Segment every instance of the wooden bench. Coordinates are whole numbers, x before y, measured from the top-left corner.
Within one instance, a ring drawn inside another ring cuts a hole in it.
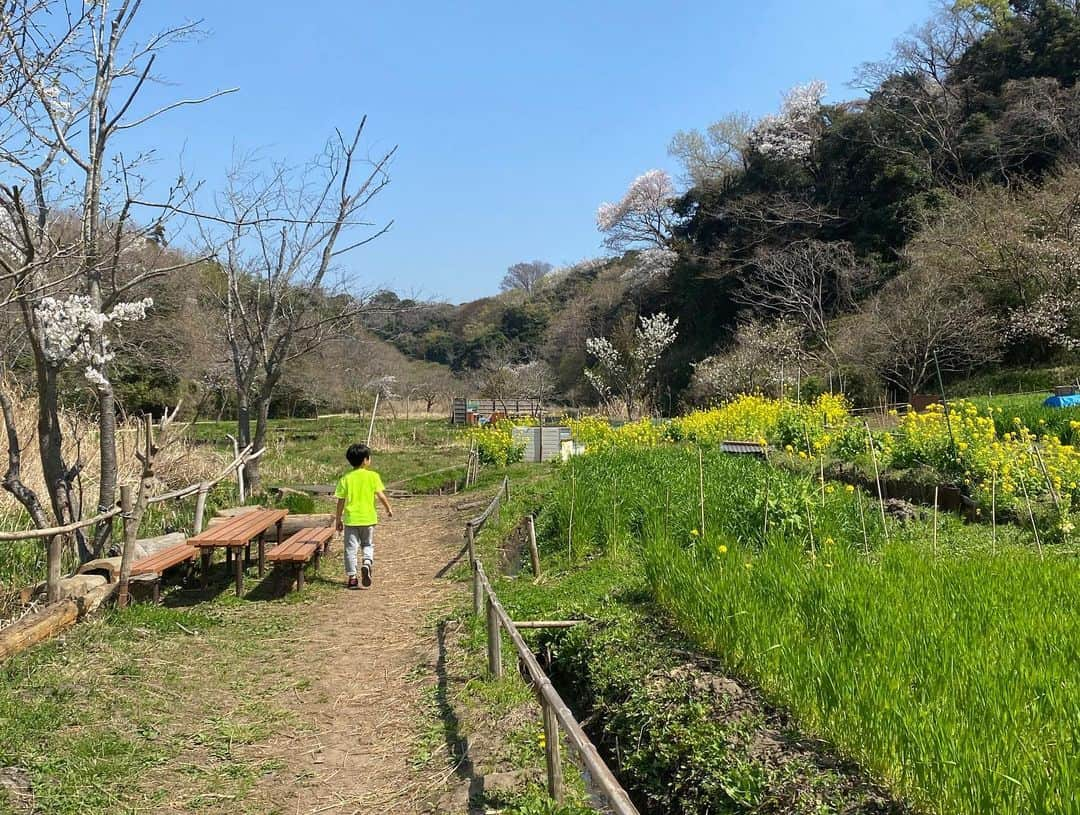
[[[304,528],[295,533],[282,543],[272,549],[267,555],[267,560],[276,565],[290,564],[295,570],[296,590],[302,590],[304,586],[304,567],[309,562],[314,561],[315,572],[317,573],[321,553],[327,551],[335,531],[333,527]]]
[[[160,601],[160,585],[162,573],[166,570],[184,563],[194,563],[198,553],[197,549],[189,543],[184,542],[162,550],[151,555],[134,562],[131,567],[131,576],[150,575],[155,575],[153,582],[153,599],[155,603]]]
[[[251,542],[257,539],[259,576],[263,576],[265,569],[265,536],[270,529],[277,527],[277,544],[281,544],[281,529],[288,510],[260,509],[242,514],[223,522],[216,524],[188,540],[188,544],[201,550],[203,588],[206,588],[207,576],[215,548],[226,548],[226,563],[232,558],[235,571],[236,593],[239,597],[243,593],[244,562],[251,560]]]

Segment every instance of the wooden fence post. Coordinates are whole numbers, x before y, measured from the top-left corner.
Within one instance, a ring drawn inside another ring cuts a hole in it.
[[[533,515],[529,515],[526,520],[532,569],[535,577],[540,577],[541,571],[541,566],[537,543],[535,525],[535,520]]]
[[[470,568],[475,569],[476,558],[475,553],[475,533],[473,523],[471,520],[466,523],[466,535],[468,552],[468,556]]]
[[[504,481],[503,488],[505,500],[508,503],[510,499],[510,482],[509,477],[504,477]]]
[[[204,517],[207,497],[210,486],[207,482],[203,482],[200,486],[197,494],[193,528],[193,533],[197,535],[203,531]]]
[[[479,570],[473,566],[473,598],[474,614],[478,617],[484,612],[484,594]]]
[[[494,678],[501,678],[503,674],[500,629],[500,625],[493,601],[489,596],[486,604],[487,618],[487,630],[489,674]]]
[[[54,535],[46,539],[47,561],[47,592],[46,596],[49,603],[56,603],[59,599],[59,585],[61,577],[61,567],[64,539],[62,535]]]
[[[562,804],[564,797],[564,787],[560,751],[559,728],[557,717],[551,705],[541,696],[541,701],[545,739],[545,753],[549,796],[557,802]]]
[[[133,522],[131,516],[134,505],[131,485],[124,484],[120,486],[120,492],[121,516],[125,542],[122,553],[117,600],[117,607],[124,608],[129,604],[129,591],[131,564],[133,555],[132,547],[128,545],[128,540],[137,536],[137,530],[132,534],[128,527]]]

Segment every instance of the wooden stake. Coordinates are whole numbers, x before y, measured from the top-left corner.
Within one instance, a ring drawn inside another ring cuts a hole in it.
[[[991,540],[992,548],[992,554],[996,554],[997,525],[996,522],[996,470],[992,470],[992,477],[991,513],[992,529],[992,536]]]
[[[491,598],[489,597],[486,604],[487,616],[488,664],[490,677],[501,678],[503,675],[500,630],[500,624]]]
[[[869,557],[869,550],[868,535],[865,516],[862,491],[858,489],[857,496],[857,500],[859,511],[861,528],[864,541],[864,552],[865,556]]]
[[[874,467],[881,519],[883,526],[883,534],[887,544],[889,541],[889,536],[885,510],[883,490],[880,472],[878,464],[877,456],[868,422],[864,420],[864,425],[866,432],[869,450],[871,454]]]
[[[1033,511],[1029,493],[1026,484],[1026,480],[1021,471],[1020,479],[1025,498],[1030,520],[1032,526],[1036,544],[1041,560],[1043,557],[1043,551]]]
[[[699,445],[698,449],[699,471],[699,494],[700,524],[700,536],[703,541],[706,535],[705,512],[704,482],[703,475],[703,458],[702,449]]]
[[[196,535],[203,531],[206,501],[210,485],[205,482],[200,486],[196,499],[193,532]]]
[[[541,698],[545,738],[545,755],[547,772],[549,796],[558,803],[562,803],[564,798],[564,786],[561,762],[559,729],[557,717],[553,708],[542,696]]]
[[[938,515],[939,509],[938,505],[939,499],[939,486],[935,484],[934,493],[933,522],[933,552],[936,558],[938,554]]]
[[[118,608],[125,608],[129,601],[129,585],[131,566],[133,555],[132,548],[126,544],[129,539],[133,540],[137,535],[129,534],[128,525],[134,522],[131,517],[134,503],[131,485],[125,484],[120,486],[120,498],[125,545],[122,553],[117,602]]]
[[[541,565],[537,542],[534,516],[529,515],[526,520],[527,526],[531,564],[534,577],[539,578],[541,574]]]
[[[576,475],[573,463],[571,459],[571,474],[572,490],[569,521],[568,528],[568,563],[572,560],[573,523],[576,499]]]

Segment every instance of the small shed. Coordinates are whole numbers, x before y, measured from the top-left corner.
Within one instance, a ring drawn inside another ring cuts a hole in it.
[[[525,446],[524,455],[524,462],[535,463],[554,460],[560,457],[561,453],[562,442],[570,440],[571,435],[569,427],[542,427],[518,426],[513,428],[512,434],[515,442]]]

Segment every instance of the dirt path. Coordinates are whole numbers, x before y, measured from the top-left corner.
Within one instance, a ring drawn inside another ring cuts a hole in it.
[[[434,684],[438,654],[434,618],[454,602],[456,594],[467,589],[439,575],[462,547],[462,519],[446,497],[398,501],[395,520],[381,526],[376,536],[375,582],[369,590],[331,592],[327,600],[309,611],[307,641],[288,656],[296,675],[310,679],[310,689],[302,694],[303,726],[281,734],[259,749],[269,760],[281,760],[283,767],[258,785],[252,794],[270,812],[334,815],[341,813],[412,813],[428,810],[427,802],[439,798],[455,773],[447,758],[417,766],[417,752],[425,729],[431,726],[425,703]],[[336,578],[342,574],[340,541],[335,541],[332,557],[339,563],[325,572]]]

